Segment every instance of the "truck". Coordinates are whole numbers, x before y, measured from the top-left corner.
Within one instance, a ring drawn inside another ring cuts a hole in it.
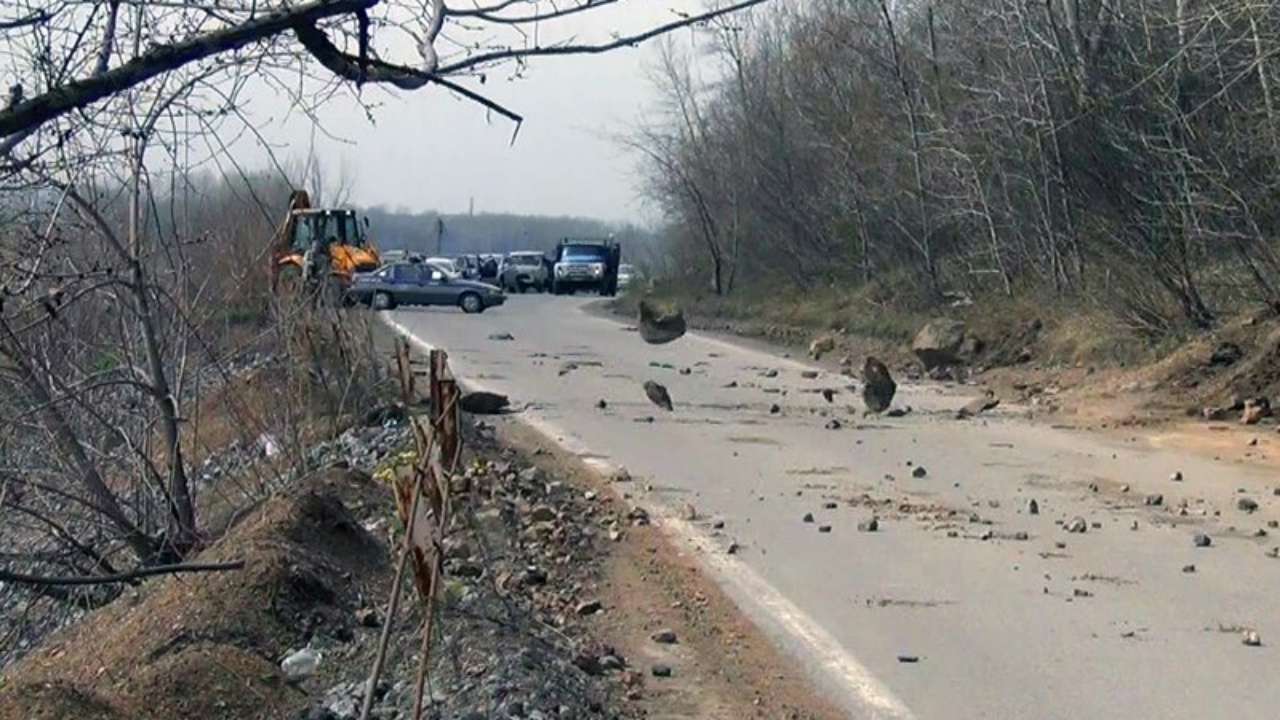
[[[604,297],[616,295],[618,287],[618,274],[621,258],[621,245],[612,239],[583,239],[565,238],[557,245],[552,271],[552,292],[557,295],[571,294],[579,290],[594,290]]]
[[[314,290],[332,287],[340,292],[349,288],[355,273],[373,271],[381,265],[381,258],[368,233],[368,220],[350,209],[312,207],[309,195],[305,190],[294,190],[290,196],[288,214],[272,239],[270,257],[270,272],[272,291],[278,294],[296,292],[302,289]]]

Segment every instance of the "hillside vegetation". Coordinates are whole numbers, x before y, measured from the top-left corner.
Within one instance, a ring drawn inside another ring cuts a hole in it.
[[[719,305],[770,296],[806,305],[815,297],[837,296],[838,324],[855,317],[926,314],[973,302],[1019,323],[1034,313],[1077,320],[1088,314],[1117,338],[1157,343],[1219,325],[1228,316],[1280,302],[1278,243],[1276,54],[1280,49],[1280,6],[1257,2],[1157,0],[961,0],[946,3],[875,0],[820,0],[777,7],[723,25],[708,50],[722,69],[712,82],[691,71],[690,59],[669,48],[657,75],[665,102],[660,115],[629,142],[646,161],[649,194],[666,212],[670,258],[664,269],[676,286],[700,288]]]

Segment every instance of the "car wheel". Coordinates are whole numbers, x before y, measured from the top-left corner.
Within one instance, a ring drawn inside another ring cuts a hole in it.
[[[472,314],[483,312],[484,308],[484,304],[482,299],[478,294],[472,293],[465,293],[459,299],[459,305],[465,313]]]
[[[395,304],[394,300],[390,294],[385,292],[377,292],[372,296],[371,305],[374,310],[388,310],[393,308]]]

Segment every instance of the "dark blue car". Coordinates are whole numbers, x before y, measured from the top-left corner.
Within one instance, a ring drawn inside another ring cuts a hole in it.
[[[354,303],[366,304],[377,310],[386,310],[402,305],[437,305],[456,306],[468,313],[479,313],[491,307],[504,304],[506,297],[500,288],[480,282],[465,279],[442,268],[425,263],[408,262],[389,265],[374,272],[356,275],[348,291],[348,299]]]

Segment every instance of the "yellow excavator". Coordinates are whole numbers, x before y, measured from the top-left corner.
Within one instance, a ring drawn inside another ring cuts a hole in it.
[[[294,293],[302,289],[333,288],[340,293],[350,286],[354,273],[375,270],[381,262],[378,252],[369,235],[368,218],[362,218],[352,209],[313,208],[306,190],[294,190],[290,196],[288,215],[271,241],[270,275],[273,293],[280,294]]]

